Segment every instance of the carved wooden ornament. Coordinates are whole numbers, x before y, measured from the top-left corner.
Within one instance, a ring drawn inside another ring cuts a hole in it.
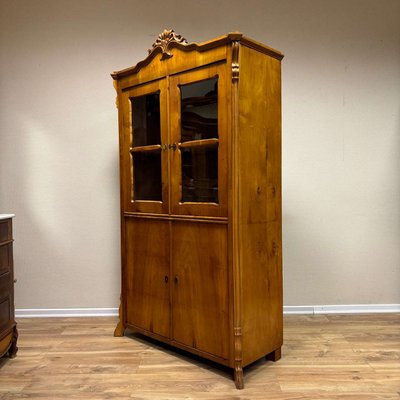
[[[188,44],[188,41],[183,37],[175,32],[174,30],[170,29],[169,30],[165,29],[158,37],[154,43],[153,42],[152,48],[148,50],[149,54],[153,52],[157,48],[161,48],[162,52],[162,59],[170,58],[173,55],[169,52],[169,48],[172,43]]]

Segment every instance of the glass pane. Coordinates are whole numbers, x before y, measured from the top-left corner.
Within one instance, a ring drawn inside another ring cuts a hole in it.
[[[133,159],[134,187],[134,200],[149,200],[162,201],[162,190],[161,167],[161,151],[155,151],[153,152],[136,152],[132,154]]]
[[[142,146],[159,144],[161,143],[160,136],[160,97],[159,93],[154,93],[146,95],[131,98],[132,114],[132,146]]]
[[[182,202],[209,202],[218,203],[218,145],[204,147],[191,147],[181,149],[182,159]]]
[[[213,138],[218,138],[218,78],[211,79],[186,85],[180,86],[181,92],[181,142]]]

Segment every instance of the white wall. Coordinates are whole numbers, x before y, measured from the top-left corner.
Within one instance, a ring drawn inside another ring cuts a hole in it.
[[[112,307],[119,305],[119,212],[117,114],[110,72],[132,65],[144,58],[157,35],[166,27],[172,27],[190,41],[204,41],[236,29],[281,51],[286,55],[283,61],[283,160],[285,305],[373,303],[400,303],[400,120],[400,2],[396,0],[281,0],[213,1],[41,0],[0,0],[0,86],[0,212],[15,212],[16,304],[17,308]]]

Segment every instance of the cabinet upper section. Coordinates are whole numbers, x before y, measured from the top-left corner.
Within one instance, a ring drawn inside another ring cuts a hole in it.
[[[258,73],[257,77],[272,82],[268,69],[272,67],[247,56],[248,60],[239,57],[239,47],[244,46],[280,69],[281,53],[248,38],[239,33],[232,33],[207,42],[190,44],[181,36],[170,30],[162,33],[153,45],[147,58],[133,67],[112,74],[118,95],[121,177],[122,211],[128,213],[171,214],[177,216],[196,216],[228,219],[230,199],[233,192],[233,164],[238,171],[238,156],[234,157],[233,149],[238,147],[238,127],[241,119],[251,117],[245,128],[254,131],[253,112],[249,106],[252,98],[258,104],[264,104],[272,109],[278,97],[267,104],[265,92],[258,90],[258,81],[250,87],[246,84],[248,77]],[[262,108],[258,111],[260,126],[266,126],[266,111]],[[239,118],[238,92],[243,94],[242,108],[243,116]],[[239,79],[239,70],[242,66],[247,72]],[[257,144],[252,151],[264,151],[266,147],[259,150]],[[237,88],[241,80],[242,90]],[[249,69],[249,62],[254,63]]]
[[[283,59],[283,54],[278,51],[252,39],[245,37],[241,32],[233,32],[206,42],[198,43],[188,43],[186,39],[172,30],[164,30],[153,44],[148,56],[133,67],[114,72],[110,75],[116,80],[119,80],[121,89],[122,89],[152,80],[157,79],[195,68],[201,65],[205,65],[228,59],[231,42],[236,42],[268,55],[279,60]],[[158,64],[156,68],[144,68],[154,63]],[[190,57],[182,54],[180,53],[190,53]],[[160,63],[157,61],[165,61]]]

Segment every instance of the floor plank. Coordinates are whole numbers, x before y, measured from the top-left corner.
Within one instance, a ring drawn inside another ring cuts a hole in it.
[[[69,399],[96,400],[104,399],[169,400],[173,399],[260,400],[322,400],[326,399],[357,400],[370,400],[375,399],[400,400],[400,314],[371,314],[367,315],[297,316],[285,316],[283,356],[277,364],[262,359],[245,370],[245,389],[239,392],[235,389],[230,370],[138,335],[131,333],[121,338],[113,338],[113,331],[116,324],[116,318],[40,318],[22,319],[18,320],[19,336],[18,345],[19,351],[15,359],[0,358],[0,400],[31,398],[47,400]]]

